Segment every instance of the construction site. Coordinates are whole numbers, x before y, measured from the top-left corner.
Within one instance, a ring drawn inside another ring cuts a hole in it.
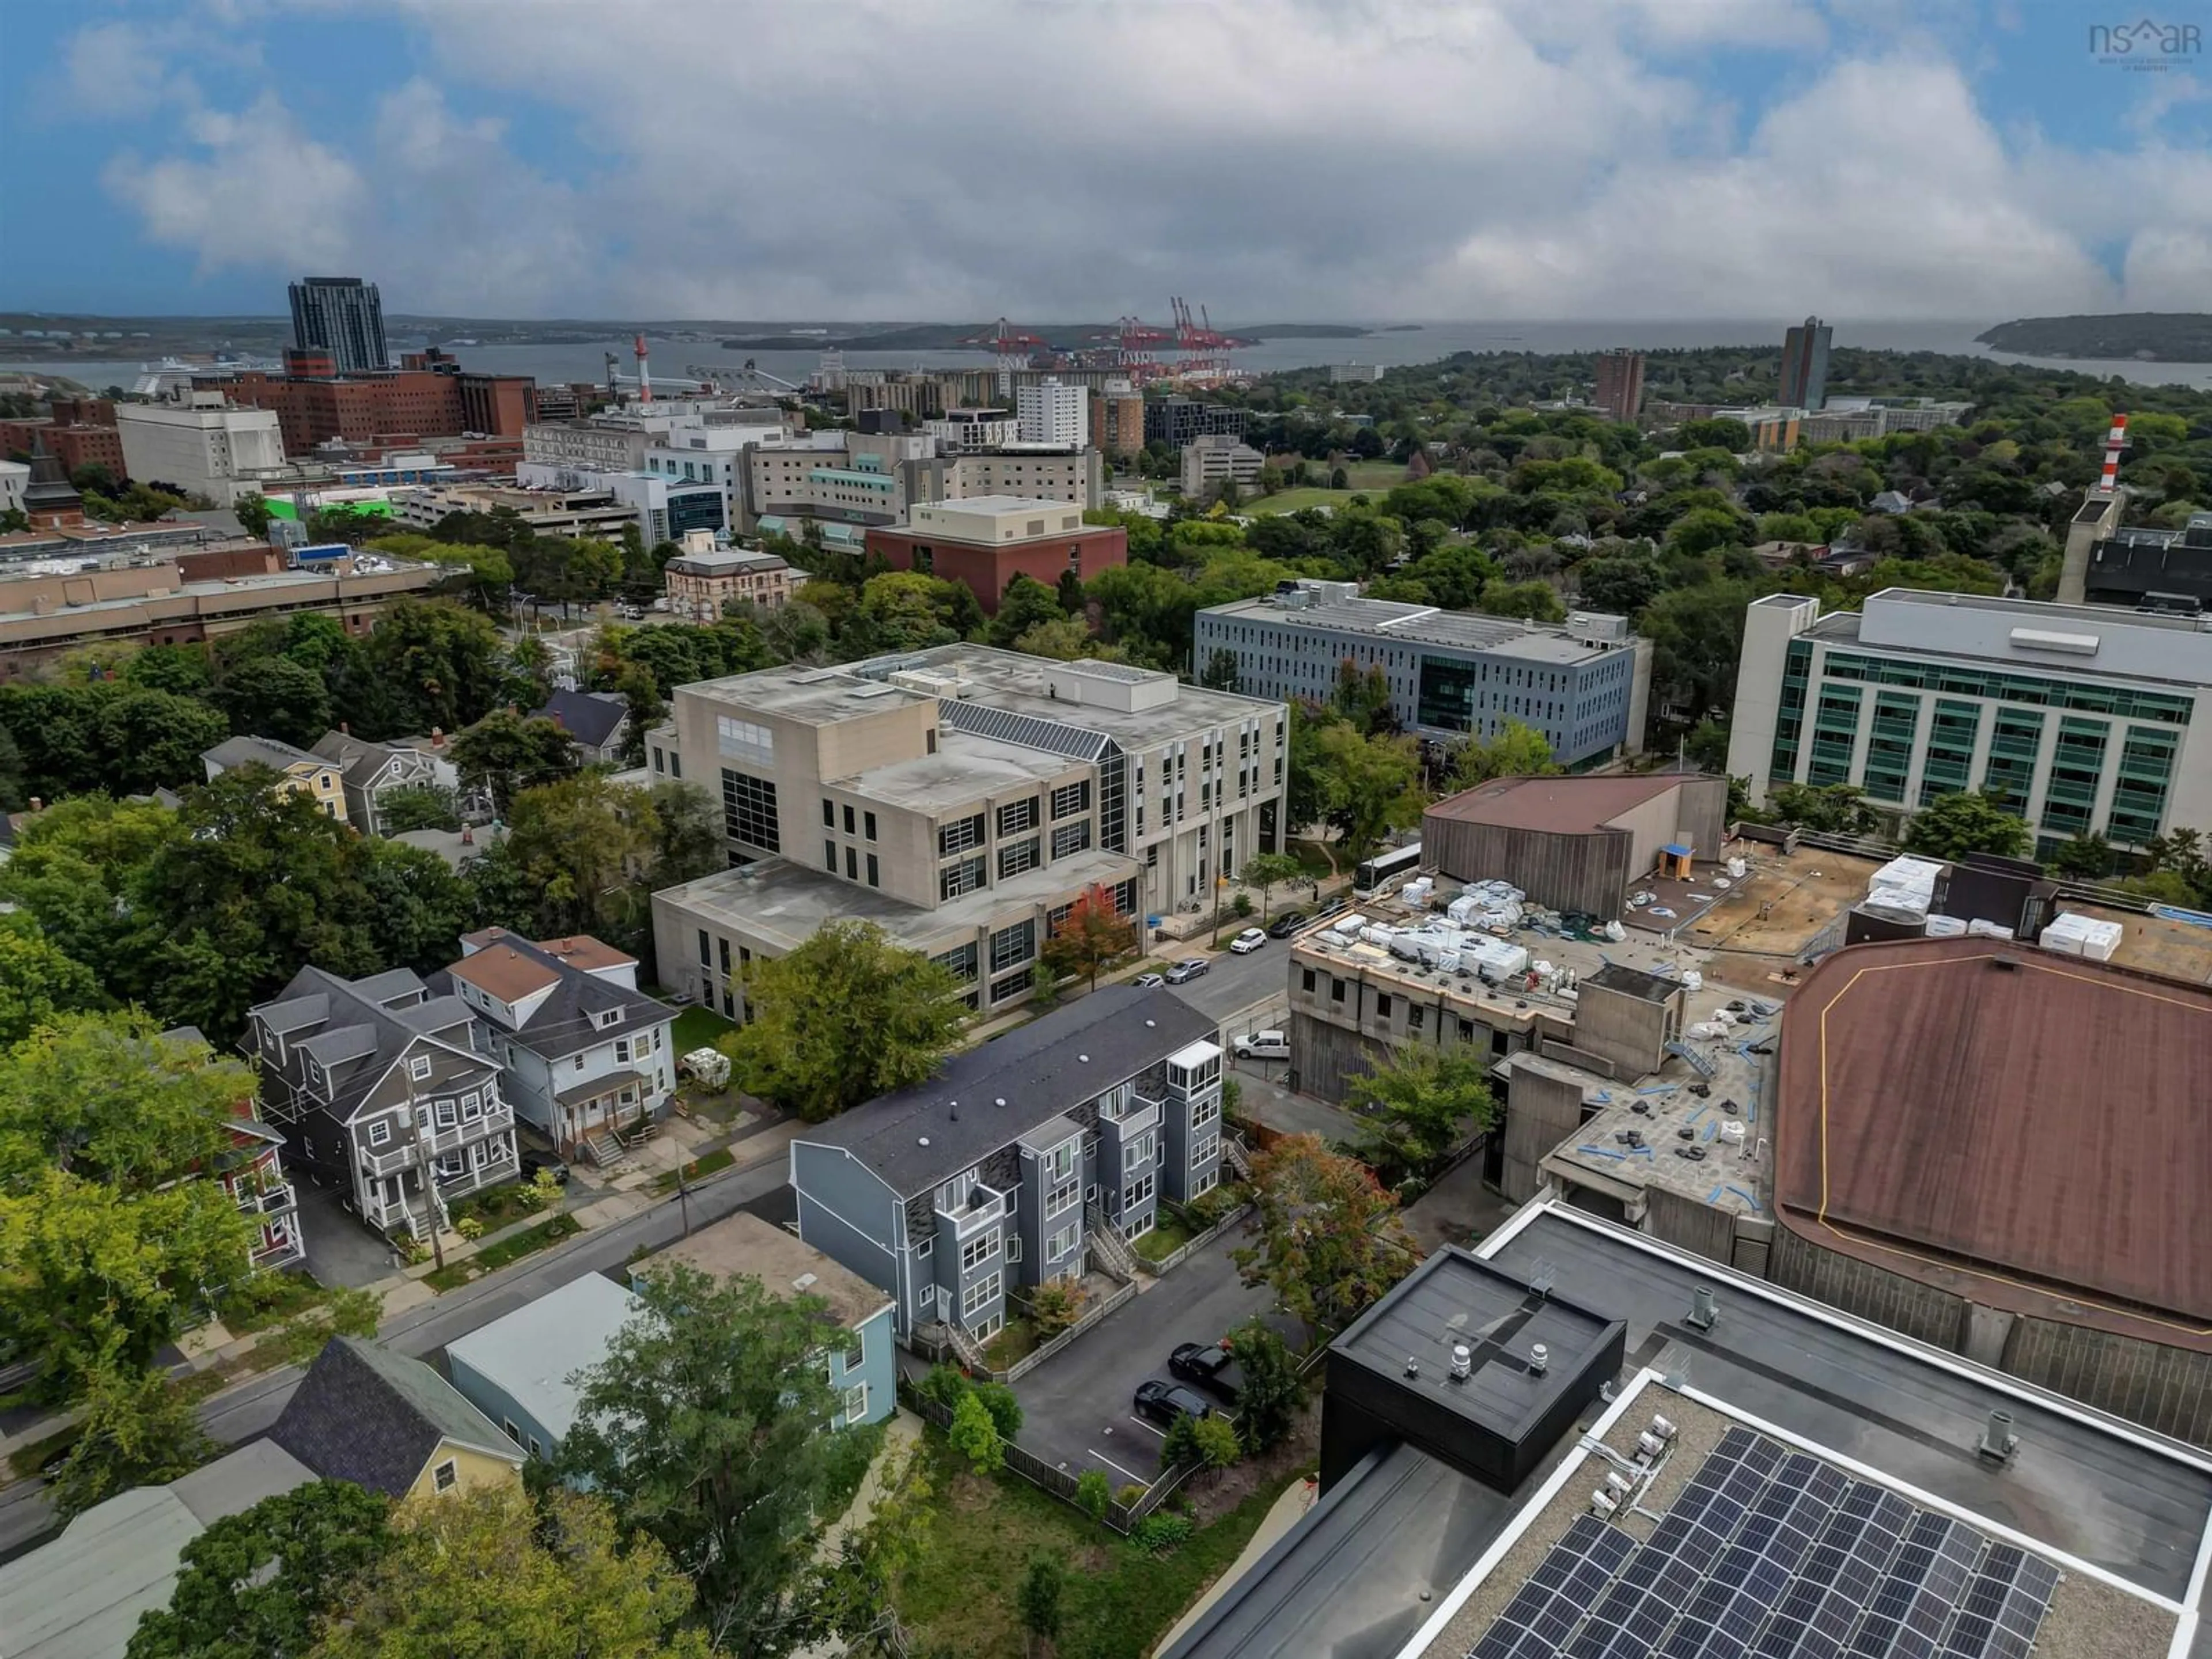
[[[1294,940],[1290,971],[1291,1086],[1340,1103],[1348,1078],[1412,1044],[1483,1056],[1500,1117],[1476,1149],[1484,1185],[1512,1204],[1540,1193],[2200,1444],[2212,1444],[2212,1237],[2201,1194],[2212,1190],[2212,1143],[2197,1128],[2212,1074],[2212,929],[2172,916],[2083,902],[2010,860],[1886,860],[1812,846],[1737,840],[1680,878],[1709,905],[1674,931],[1649,917],[1665,861],[1632,882],[1620,917],[1566,919],[1529,899],[1510,863],[1467,884],[1432,874],[1375,896]],[[1537,880],[1556,862],[1556,848],[1538,848]]]

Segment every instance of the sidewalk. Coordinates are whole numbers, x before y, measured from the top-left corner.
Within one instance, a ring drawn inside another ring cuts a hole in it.
[[[902,1407],[884,1422],[885,1437],[845,1513],[825,1528],[817,1546],[816,1560],[827,1562],[836,1555],[848,1534],[871,1518],[883,1497],[886,1470],[903,1468],[908,1455],[920,1440],[922,1426],[921,1419]],[[793,1659],[840,1659],[848,1650],[842,1641],[834,1638],[796,1650]]]
[[[1317,1484],[1309,1478],[1295,1480],[1279,1498],[1235,1561],[1213,1581],[1153,1649],[1155,1654],[1165,1651],[1310,1510],[1317,1498]]]

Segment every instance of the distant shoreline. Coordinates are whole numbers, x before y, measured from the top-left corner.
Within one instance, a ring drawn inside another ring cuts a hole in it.
[[[1994,351],[2074,361],[2134,361],[2195,364],[2212,362],[2212,314],[2200,313],[2100,314],[2021,319],[1994,325],[1975,337]]]

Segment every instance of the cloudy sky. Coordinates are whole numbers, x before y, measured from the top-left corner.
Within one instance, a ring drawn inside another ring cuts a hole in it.
[[[2121,64],[2093,51],[2087,8],[2058,0],[0,0],[0,306],[107,312],[280,312],[285,280],[308,270],[374,277],[392,311],[469,315],[745,319],[1088,319],[1164,313],[1170,291],[1206,301],[1216,319],[1685,319],[1793,314],[1893,319],[2204,307],[2212,301],[2212,51],[2161,55],[2142,37]],[[2212,22],[2203,0],[2158,0],[2156,16]]]

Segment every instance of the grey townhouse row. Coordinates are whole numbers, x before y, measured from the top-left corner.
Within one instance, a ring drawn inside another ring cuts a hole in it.
[[[954,1324],[980,1343],[1004,1326],[1010,1291],[1083,1275],[1099,1229],[1131,1240],[1152,1230],[1163,1197],[1186,1203],[1212,1189],[1222,1179],[1222,1052],[1216,1024],[1165,988],[1104,988],[1006,1036],[954,1058],[932,1081],[868,1102],[794,1139],[788,1152],[801,1238],[890,1294],[901,1341],[935,1324]]]

